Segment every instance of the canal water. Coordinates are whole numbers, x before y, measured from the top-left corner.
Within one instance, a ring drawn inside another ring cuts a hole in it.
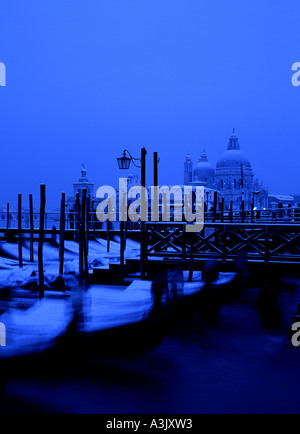
[[[8,380],[6,391],[1,403],[1,413],[89,413],[114,414],[124,413],[168,414],[239,413],[300,413],[299,379],[300,359],[300,348],[293,348],[287,335],[287,330],[300,302],[300,281],[285,278],[279,300],[280,314],[271,320],[264,320],[255,308],[259,290],[256,288],[246,289],[238,302],[222,306],[214,318],[204,319],[197,315],[181,324],[175,332],[166,338],[159,348],[154,349],[140,356],[112,358],[86,358],[75,368],[64,366],[64,360],[61,361],[62,370],[56,369],[40,376],[38,372],[24,377],[15,372]]]

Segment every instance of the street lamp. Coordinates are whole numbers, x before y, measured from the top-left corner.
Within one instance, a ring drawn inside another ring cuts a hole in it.
[[[132,156],[128,150],[124,150],[123,153],[122,157],[118,158],[117,159],[118,165],[120,170],[128,170],[130,167],[131,162],[133,163],[135,167],[141,168],[142,167],[135,163],[135,161],[141,161],[141,158],[136,158],[132,157]]]

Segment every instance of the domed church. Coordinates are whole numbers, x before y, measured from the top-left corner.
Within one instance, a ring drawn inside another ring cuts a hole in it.
[[[193,169],[193,163],[190,155],[187,154],[184,165],[184,181],[185,185],[205,186],[208,189],[213,189],[219,192],[222,197],[224,197],[225,207],[229,209],[232,200],[234,209],[240,209],[243,200],[244,200],[246,209],[250,209],[253,198],[257,207],[262,208],[267,206],[268,193],[258,181],[254,180],[254,176],[251,164],[246,155],[240,149],[239,139],[234,130],[230,137],[227,149],[219,158],[216,165],[216,170],[210,162],[204,150],[197,165]]]

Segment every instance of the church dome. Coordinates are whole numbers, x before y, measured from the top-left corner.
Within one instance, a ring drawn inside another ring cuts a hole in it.
[[[240,149],[239,140],[237,136],[234,133],[230,136],[227,151],[222,154],[219,159],[217,163],[217,168],[235,168],[243,166],[251,169],[251,164],[247,157]]]
[[[194,177],[195,181],[209,182],[210,179],[214,177],[215,173],[215,171],[213,165],[209,162],[206,154],[204,150],[203,152],[200,159],[198,164],[195,166],[194,173]]]

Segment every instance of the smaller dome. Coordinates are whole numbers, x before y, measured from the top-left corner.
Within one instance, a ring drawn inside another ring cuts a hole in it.
[[[215,171],[213,165],[209,162],[206,154],[204,150],[203,152],[200,159],[198,164],[195,166],[194,173],[194,179],[195,181],[199,181],[204,183],[208,183],[210,179],[214,177],[215,173]]]

